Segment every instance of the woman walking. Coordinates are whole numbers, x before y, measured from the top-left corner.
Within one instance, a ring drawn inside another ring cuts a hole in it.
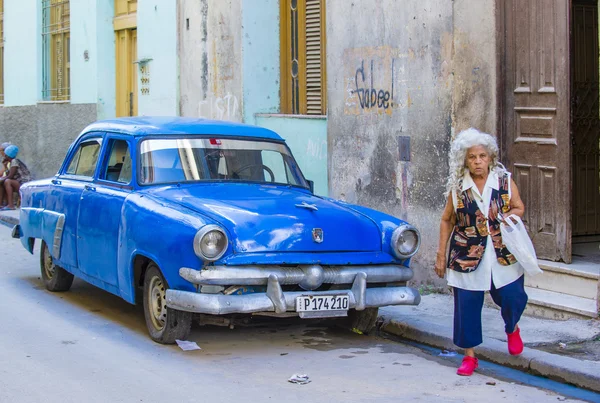
[[[485,291],[489,291],[493,300],[501,309],[508,341],[508,352],[513,355],[519,355],[523,349],[518,323],[527,303],[528,298],[524,289],[524,270],[503,244],[499,224],[512,213],[522,218],[524,211],[524,206],[515,183],[510,174],[498,160],[498,147],[494,137],[471,128],[460,133],[452,143],[450,154],[450,174],[447,185],[447,201],[440,224],[440,237],[435,266],[436,274],[442,278],[446,275],[449,286],[453,286],[454,304],[454,344],[464,349],[464,360],[457,371],[457,375],[470,376],[479,365],[473,348],[482,343],[482,327],[481,316]],[[450,241],[448,256],[446,252],[448,241]]]

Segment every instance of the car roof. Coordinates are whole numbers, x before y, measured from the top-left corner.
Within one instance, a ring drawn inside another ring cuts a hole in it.
[[[284,141],[278,134],[268,129],[261,127],[233,122],[181,117],[155,117],[141,116],[139,117],[127,117],[98,121],[87,126],[82,132],[80,136],[90,132],[100,131],[107,132],[113,132],[131,135],[136,137],[140,137],[156,135],[207,135],[241,137],[247,137]]]

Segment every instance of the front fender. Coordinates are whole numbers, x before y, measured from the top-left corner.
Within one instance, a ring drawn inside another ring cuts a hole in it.
[[[339,200],[329,199],[330,201],[346,208],[348,208],[360,213],[369,218],[375,223],[377,224],[380,229],[382,246],[382,251],[392,256],[395,256],[391,247],[391,241],[394,230],[406,222],[394,216],[366,207],[347,203]],[[410,259],[405,259],[397,261],[409,268]]]
[[[195,254],[193,248],[193,240],[196,233],[203,226],[215,222],[185,207],[175,203],[166,202],[158,198],[144,194],[134,194],[127,198],[123,207],[121,225],[119,232],[118,272],[119,290],[122,298],[131,303],[135,303],[135,294],[136,288],[134,272],[134,264],[136,256],[141,255],[154,261],[159,267],[170,288],[185,291],[195,291],[195,286],[181,277],[178,270],[182,267],[190,267],[201,268],[203,263]]]

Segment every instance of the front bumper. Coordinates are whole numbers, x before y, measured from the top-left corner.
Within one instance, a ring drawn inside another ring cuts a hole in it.
[[[166,292],[166,303],[169,308],[191,312],[219,315],[235,313],[244,313],[267,312],[283,313],[289,311],[296,311],[296,297],[303,296],[332,295],[349,295],[349,308],[359,310],[391,305],[418,305],[420,301],[420,294],[416,289],[408,287],[381,287],[367,288],[367,275],[363,270],[353,274],[353,280],[350,289],[345,290],[311,291],[301,291],[283,292],[278,276],[271,272],[266,279],[267,288],[265,293],[256,293],[240,295],[207,294],[169,289]],[[181,269],[182,276],[187,279],[182,273],[189,274],[189,269]]]

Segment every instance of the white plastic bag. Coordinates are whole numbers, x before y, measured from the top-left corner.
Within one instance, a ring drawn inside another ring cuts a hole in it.
[[[539,268],[534,247],[523,223],[520,217],[513,214],[505,218],[504,222],[500,226],[502,240],[509,252],[512,253],[528,275],[534,276],[544,272]]]

